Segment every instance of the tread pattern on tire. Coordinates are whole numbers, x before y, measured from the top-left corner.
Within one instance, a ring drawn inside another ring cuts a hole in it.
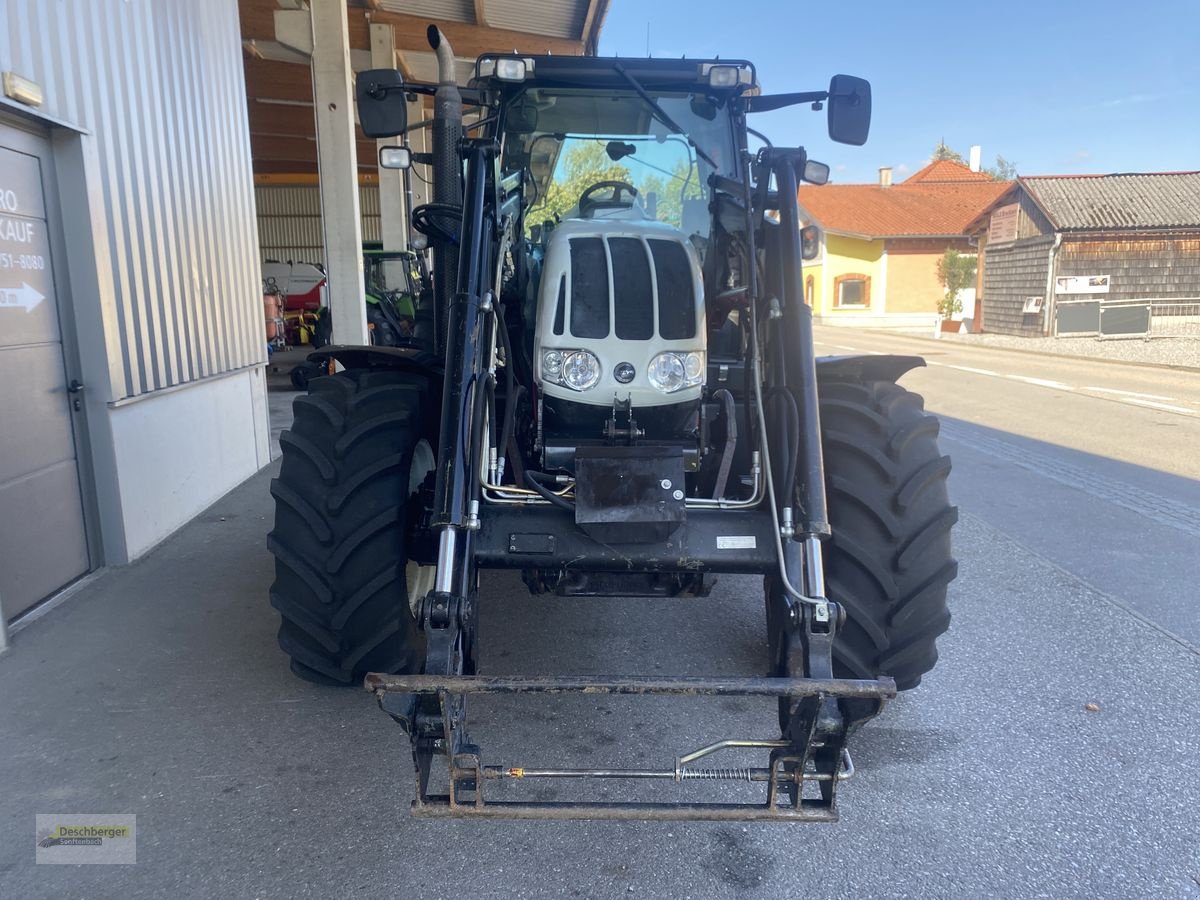
[[[281,617],[278,639],[296,674],[318,683],[348,685],[358,683],[367,671],[408,672],[419,670],[423,656],[422,638],[410,611],[405,583],[408,475],[414,447],[423,438],[435,443],[431,434],[432,402],[427,378],[412,373],[381,370],[350,370],[310,381],[308,394],[295,399],[293,427],[281,435],[282,460],[279,476],[270,483],[275,503],[275,524],[267,543],[277,562],[269,600]]]
[[[824,458],[832,535],[823,549],[828,595],[845,607],[847,619],[834,644],[835,674],[864,678],[890,674],[901,691],[915,687],[937,661],[936,639],[949,628],[948,586],[958,572],[951,550],[951,531],[958,513],[948,500],[947,482],[951,461],[937,449],[938,419],[924,412],[922,397],[890,382],[830,382],[819,385]]]

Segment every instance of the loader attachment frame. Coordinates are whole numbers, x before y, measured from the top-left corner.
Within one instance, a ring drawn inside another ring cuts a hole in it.
[[[892,679],[854,680],[833,678],[831,652],[840,609],[831,604],[794,607],[784,634],[780,672],[772,677],[714,678],[605,678],[569,676],[525,677],[442,675],[368,675],[364,686],[411,737],[416,791],[411,812],[420,817],[837,822],[837,787],[854,774],[847,739],[858,725],[877,714],[897,692]],[[480,748],[469,739],[466,723],[466,697],[479,693],[522,694],[661,695],[696,697],[771,696],[780,698],[781,738],[727,738],[675,758],[672,765],[662,769],[536,767],[526,764],[485,765]],[[624,780],[670,782],[681,786],[688,781],[742,781],[765,786],[761,803],[533,802],[489,799],[488,784],[504,781],[523,782],[541,779],[576,782]],[[450,598],[435,598],[423,608],[434,662],[455,669],[472,623],[471,608]],[[764,765],[749,767],[701,767],[694,764],[727,749],[756,749],[768,754]],[[436,756],[445,756],[448,792],[431,794],[429,786]]]

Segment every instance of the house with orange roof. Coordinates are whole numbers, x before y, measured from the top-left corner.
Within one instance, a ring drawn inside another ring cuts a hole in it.
[[[922,330],[933,329],[938,317],[938,303],[946,294],[937,274],[937,264],[949,247],[972,254],[975,249],[963,229],[1010,187],[1010,182],[996,182],[985,174],[955,161],[938,159],[900,183],[892,184],[890,167],[881,168],[878,184],[852,184],[802,185],[798,197],[802,221],[820,227],[822,239],[819,257],[805,265],[805,294],[818,322],[825,324]],[[972,297],[964,297],[964,315],[969,317]]]

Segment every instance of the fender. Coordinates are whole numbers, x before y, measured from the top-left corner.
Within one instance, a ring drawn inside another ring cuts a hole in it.
[[[906,373],[916,368],[927,366],[923,357],[914,356],[878,354],[880,355],[854,355],[817,357],[816,362],[817,381],[849,381],[853,382],[882,381],[896,382]]]
[[[307,360],[312,363],[326,364],[332,359],[346,368],[364,368],[395,369],[428,375],[439,381],[443,376],[443,360],[425,350],[413,347],[366,346],[359,345],[329,345],[309,354]]]

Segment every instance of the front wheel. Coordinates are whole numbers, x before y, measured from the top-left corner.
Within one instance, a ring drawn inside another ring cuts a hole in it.
[[[914,688],[937,661],[936,639],[949,628],[948,586],[958,573],[951,549],[951,530],[957,519],[957,509],[949,503],[947,480],[952,464],[938,448],[938,419],[924,412],[922,397],[888,381],[821,382],[819,394],[828,507],[832,535],[823,546],[827,593],[846,610],[847,620],[839,631],[834,646],[835,675],[854,678],[893,677],[901,690]]]
[[[419,671],[423,658],[423,641],[412,610],[432,584],[432,567],[418,566],[408,555],[410,520],[423,486],[435,470],[436,398],[426,377],[385,370],[350,370],[310,381],[308,394],[295,399],[293,426],[280,437],[282,458],[279,476],[270,485],[275,501],[275,526],[267,541],[277,563],[269,600],[282,617],[278,637],[296,675],[319,684],[357,684],[368,671],[395,673]]]

